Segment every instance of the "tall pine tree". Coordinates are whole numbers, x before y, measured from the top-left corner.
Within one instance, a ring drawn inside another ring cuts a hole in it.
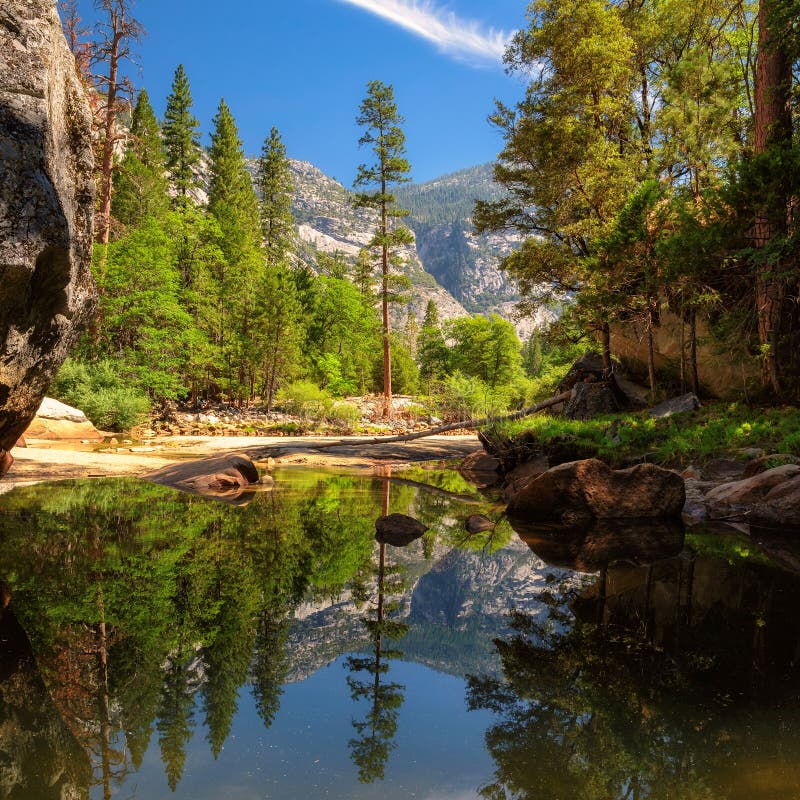
[[[181,63],[176,70],[166,108],[163,130],[167,169],[179,203],[187,200],[191,190],[197,186],[194,168],[199,164],[200,158],[198,121],[192,114],[192,100],[188,78]]]
[[[169,209],[168,185],[165,175],[165,154],[159,125],[146,91],[142,89],[138,97],[132,116],[129,147],[115,177],[115,191],[112,204],[113,216],[123,225],[130,227],[138,225],[147,216],[160,217]]]
[[[256,183],[260,194],[260,214],[263,238],[268,263],[274,265],[283,262],[292,251],[294,238],[293,231],[294,220],[291,209],[293,188],[289,164],[285,147],[277,128],[273,127],[263,146],[257,169]]]
[[[354,186],[361,191],[356,195],[355,206],[374,209],[378,215],[378,224],[369,246],[380,253],[381,265],[381,297],[383,332],[383,373],[384,417],[391,418],[392,404],[391,349],[391,328],[389,308],[391,286],[390,267],[397,248],[413,243],[413,236],[408,228],[394,223],[409,212],[398,207],[395,196],[390,190],[391,186],[409,181],[410,166],[405,156],[405,136],[400,126],[404,120],[398,111],[392,86],[371,80],[367,88],[367,94],[360,107],[356,123],[366,129],[358,144],[370,146],[374,155],[372,164],[360,164]]]
[[[253,396],[259,363],[249,345],[254,332],[257,295],[264,267],[258,209],[258,202],[248,170],[242,144],[235,121],[227,104],[222,100],[214,120],[210,157],[209,211],[219,224],[221,231],[221,248],[224,258],[217,276],[221,311],[219,341],[223,354],[223,377],[229,394],[240,397]]]

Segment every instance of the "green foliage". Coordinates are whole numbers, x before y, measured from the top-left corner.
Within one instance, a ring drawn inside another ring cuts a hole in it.
[[[332,400],[329,394],[314,383],[309,381],[297,381],[281,388],[277,393],[276,402],[278,407],[290,413],[304,418],[321,419],[327,414],[332,405]]]
[[[293,188],[286,150],[277,128],[273,127],[268,138],[265,140],[257,166],[256,183],[260,196],[259,208],[262,231],[268,264],[283,264],[294,247],[294,221],[291,208]]]
[[[165,155],[160,128],[146,91],[143,89],[139,94],[133,113],[130,132],[130,142],[124,158],[114,177],[114,190],[112,198],[112,212],[116,220],[127,228],[141,223],[145,218],[162,216],[169,207],[168,183],[165,174]]]
[[[67,358],[51,385],[50,392],[57,399],[82,410],[99,430],[127,431],[141,421],[150,409],[150,402],[144,393],[132,389],[118,372],[118,365],[110,360],[83,363]]]
[[[458,319],[449,323],[447,331],[454,343],[451,353],[451,363],[456,370],[460,370],[463,374],[475,377],[493,391],[509,385],[521,376],[521,345],[512,324],[493,313],[489,318],[482,316]]]
[[[513,435],[526,431],[546,447],[548,442],[566,439],[588,454],[592,454],[612,464],[621,464],[645,455],[647,460],[668,465],[695,462],[700,463],[726,453],[738,458],[740,449],[763,448],[768,451],[800,455],[800,415],[788,408],[751,409],[742,404],[710,405],[693,414],[683,414],[659,420],[637,415],[619,415],[582,422],[549,416],[538,416],[506,425],[506,432]]]
[[[167,104],[163,129],[164,146],[166,151],[166,165],[173,187],[181,199],[185,202],[191,190],[197,186],[194,170],[200,160],[198,121],[192,114],[192,100],[188,79],[183,66],[179,64],[175,73],[170,94],[167,99]]]

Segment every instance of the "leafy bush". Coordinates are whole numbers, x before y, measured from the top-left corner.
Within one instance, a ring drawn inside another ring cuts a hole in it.
[[[297,381],[279,389],[276,398],[276,406],[285,412],[307,419],[319,420],[325,417],[332,406],[331,396],[326,391],[310,381]]]
[[[440,404],[441,416],[451,420],[466,419],[472,417],[485,417],[498,416],[507,412],[513,400],[518,399],[518,392],[514,392],[514,386],[501,385],[493,388],[477,378],[469,377],[457,371],[444,381]]]
[[[129,385],[119,373],[114,363],[108,360],[86,363],[68,359],[64,364],[49,389],[53,397],[82,410],[95,426],[101,430],[126,431],[142,421],[150,411],[151,405],[146,395]]]
[[[339,423],[350,430],[361,417],[361,411],[358,406],[352,403],[339,401],[333,404],[327,414],[328,418],[333,422]]]

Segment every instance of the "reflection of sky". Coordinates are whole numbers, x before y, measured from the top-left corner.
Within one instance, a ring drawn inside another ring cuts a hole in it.
[[[491,778],[493,763],[484,746],[483,735],[494,717],[486,711],[467,712],[464,681],[416,664],[393,662],[385,679],[403,684],[405,698],[399,714],[395,749],[390,753],[384,780],[366,786],[358,782],[357,770],[350,760],[348,742],[356,734],[350,721],[363,718],[368,705],[352,702],[346,682],[347,672],[343,657],[302,682],[287,686],[281,698],[281,707],[272,727],[266,731],[247,687],[240,693],[238,714],[218,761],[214,762],[203,726],[198,725],[187,749],[186,772],[174,795],[167,786],[155,732],[140,771],[131,777],[120,796],[148,800],[188,798],[195,800],[298,800],[302,798],[358,799],[367,798],[442,800],[466,800],[478,797],[477,789]]]

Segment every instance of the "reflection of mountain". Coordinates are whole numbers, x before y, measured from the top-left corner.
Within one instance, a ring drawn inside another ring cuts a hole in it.
[[[490,554],[460,550],[444,551],[425,563],[421,546],[408,548],[400,554],[410,573],[422,575],[408,587],[401,616],[411,626],[402,643],[403,659],[429,665],[442,672],[458,675],[496,669],[491,638],[507,633],[507,611],[515,607],[537,618],[545,614],[545,606],[536,598],[555,580],[560,581],[565,574],[562,570],[547,567],[532,555],[524,543],[516,540],[498,552]],[[346,594],[333,602],[306,603],[298,609],[288,642],[292,667],[287,678],[291,682],[301,681],[345,653],[364,649],[368,640],[360,620],[361,612]]]

